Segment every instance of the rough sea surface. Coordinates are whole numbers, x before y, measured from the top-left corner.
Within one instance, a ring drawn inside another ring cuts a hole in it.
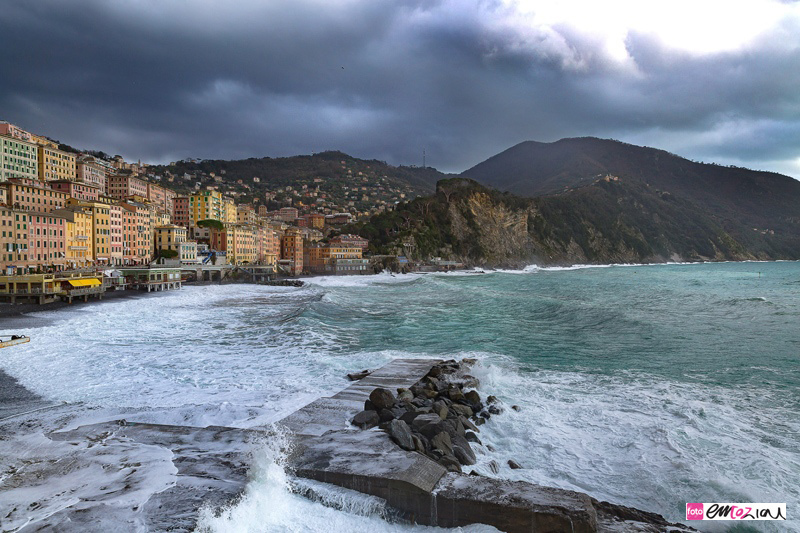
[[[594,497],[657,512],[674,521],[683,521],[686,502],[787,502],[789,522],[749,522],[756,531],[800,531],[800,262],[558,268],[477,273],[315,278],[303,289],[244,285],[186,287],[180,291],[117,300],[0,321],[0,333],[30,335],[31,343],[1,351],[0,368],[45,400],[63,405],[0,421],[0,521],[3,531],[46,525],[47,516],[115,483],[113,469],[95,468],[21,487],[13,483],[21,471],[41,468],[77,452],[45,438],[44,433],[112,419],[174,424],[255,427],[273,423],[311,400],[346,387],[345,373],[380,366],[395,357],[478,357],[482,395],[496,394],[510,408],[482,428],[481,439],[496,451],[477,446],[479,472],[492,476],[488,461],[516,460],[524,469],[500,468],[499,476],[587,492]],[[275,448],[260,452],[245,499],[225,512],[204,511],[200,526],[205,531],[381,531],[436,530],[384,522],[377,502],[332,490],[325,504],[300,497]],[[140,500],[170,484],[174,469],[161,450],[140,450],[141,457],[98,457],[98,463],[138,462],[134,496],[107,496]],[[692,522],[703,531],[727,531],[731,522]],[[492,530],[478,525],[467,531]]]

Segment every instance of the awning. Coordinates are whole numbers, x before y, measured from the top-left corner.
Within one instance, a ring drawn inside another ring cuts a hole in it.
[[[70,284],[74,287],[92,287],[101,285],[101,282],[95,278],[90,279],[68,280]]]

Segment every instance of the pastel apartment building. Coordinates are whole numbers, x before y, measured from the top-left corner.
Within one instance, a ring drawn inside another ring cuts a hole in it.
[[[291,275],[300,275],[303,271],[303,238],[301,233],[295,228],[289,228],[281,239],[281,260],[287,262],[286,267]]]
[[[53,189],[64,193],[69,197],[91,202],[98,201],[103,191],[97,185],[80,182],[72,180],[57,180],[48,182],[49,187]]]
[[[57,180],[71,180],[73,181],[77,179],[75,154],[62,151],[55,147],[41,144],[38,148],[38,173],[39,179],[47,182]]]
[[[81,268],[94,264],[93,233],[93,215],[92,210],[76,206],[71,206],[53,213],[65,219],[65,259],[67,268]]]
[[[176,196],[173,203],[173,211],[172,222],[177,225],[187,228],[190,226],[189,205],[189,197]]]
[[[223,204],[223,197],[221,192],[210,190],[205,190],[189,196],[189,217],[191,226],[196,226],[198,221],[213,219],[213,220],[224,221],[225,216]]]
[[[123,200],[135,196],[139,196],[142,198],[148,198],[148,182],[129,174],[111,174],[106,177],[106,194],[116,199]]]
[[[124,208],[123,215],[123,254],[126,264],[142,264],[150,261],[152,254],[152,241],[153,237],[151,211],[147,205],[136,201],[128,200],[119,204]]]
[[[68,197],[66,193],[52,189],[37,179],[27,179],[13,178],[1,183],[0,187],[6,189],[6,204],[16,209],[45,212],[51,212],[54,210],[63,208],[66,204]]]
[[[66,219],[54,213],[28,212],[29,234],[28,257],[35,264],[59,270],[63,269],[66,264]]]
[[[0,207],[0,264],[4,270],[11,266],[19,268],[25,268],[29,265],[28,256],[28,247],[29,243],[28,232],[29,221],[28,218],[29,214],[26,212],[5,207]]]
[[[83,208],[91,212],[92,216],[92,234],[94,261],[99,264],[112,264],[111,247],[111,220],[110,213],[111,207],[109,204],[98,202],[88,202],[75,199],[69,199],[67,203],[70,206]]]
[[[92,185],[96,186],[100,189],[101,193],[105,193],[106,187],[106,177],[111,167],[103,161],[92,156],[83,155],[76,158],[76,175],[77,181],[88,185]]]
[[[38,150],[35,144],[16,137],[0,134],[0,183],[12,178],[18,178],[34,180],[38,179]]]

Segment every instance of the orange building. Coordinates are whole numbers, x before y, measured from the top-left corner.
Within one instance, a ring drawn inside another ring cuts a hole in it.
[[[66,193],[48,188],[42,181],[19,178],[13,178],[0,184],[0,187],[6,188],[6,203],[11,207],[24,210],[44,212],[51,212],[54,210],[63,208],[66,204],[68,196]]]
[[[289,228],[281,239],[281,260],[289,261],[288,268],[292,275],[300,275],[303,271],[303,238],[301,233],[297,229]]]

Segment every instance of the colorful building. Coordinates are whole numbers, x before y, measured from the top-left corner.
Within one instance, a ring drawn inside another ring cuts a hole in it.
[[[280,259],[289,261],[288,268],[291,275],[300,275],[303,271],[303,238],[298,229],[290,228],[286,232],[281,239],[281,252]]]
[[[24,210],[46,212],[51,212],[54,210],[63,208],[66,204],[68,197],[66,193],[52,189],[39,180],[12,178],[3,183],[0,183],[0,187],[6,188],[6,204],[11,207]]]
[[[174,199],[173,206],[173,213],[172,220],[174,224],[188,228],[190,227],[189,204],[189,197],[182,197],[178,196]]]
[[[0,264],[5,271],[10,267],[25,269],[34,262],[29,263],[28,250],[29,240],[28,236],[29,216],[27,212],[0,206]]]
[[[159,255],[159,251],[172,251],[179,255],[179,245],[187,241],[187,234],[188,230],[184,227],[172,224],[154,226],[153,230],[154,234],[154,245],[155,255]]]
[[[62,270],[66,264],[66,221],[64,217],[52,213],[28,212],[29,226],[29,235],[28,256],[30,261],[54,271]]]
[[[124,264],[124,214],[125,210],[120,204],[110,204],[109,209],[110,253],[110,264],[116,265],[120,265]]]
[[[76,158],[76,173],[77,181],[89,185],[97,186],[100,190],[100,194],[104,194],[106,189],[106,177],[110,166],[95,157],[87,155],[81,155]]]
[[[94,262],[98,264],[112,264],[111,249],[111,219],[110,215],[111,207],[109,204],[98,202],[88,202],[71,198],[67,202],[67,206],[84,208],[90,211],[92,215],[92,235],[93,257]]]
[[[73,181],[77,179],[75,154],[59,150],[58,148],[48,145],[40,145],[38,148],[38,176],[41,181],[68,180]]]
[[[66,267],[71,268],[80,268],[92,265],[94,260],[92,230],[93,215],[91,209],[76,206],[54,211],[54,215],[65,218],[65,242],[66,248],[65,253]]]
[[[125,210],[123,214],[123,256],[127,264],[144,264],[150,261],[153,249],[152,242],[153,237],[152,226],[151,209],[144,203],[129,200],[119,203]]]
[[[26,141],[19,138],[5,135],[0,135],[0,183],[12,178],[19,178],[33,180],[38,180],[38,153],[37,146],[31,142]],[[7,126],[14,126],[7,123],[4,124]],[[0,126],[5,125],[0,122]]]
[[[210,190],[205,190],[197,193],[189,197],[189,219],[191,226],[196,226],[198,221],[211,219],[214,220],[224,221],[225,215],[224,210],[222,193]]]
[[[332,237],[329,242],[333,244],[344,244],[349,245],[356,246],[362,249],[362,251],[366,251],[368,247],[369,241],[366,239],[357,235],[349,234],[344,234],[338,236]]]
[[[111,174],[106,177],[106,195],[123,200],[131,197],[138,196],[145,199],[148,199],[148,182],[129,174],[122,173],[120,174]]]
[[[71,180],[57,180],[48,182],[50,188],[64,193],[69,197],[75,198],[81,200],[93,202],[98,200],[103,191],[97,185],[84,183]]]

